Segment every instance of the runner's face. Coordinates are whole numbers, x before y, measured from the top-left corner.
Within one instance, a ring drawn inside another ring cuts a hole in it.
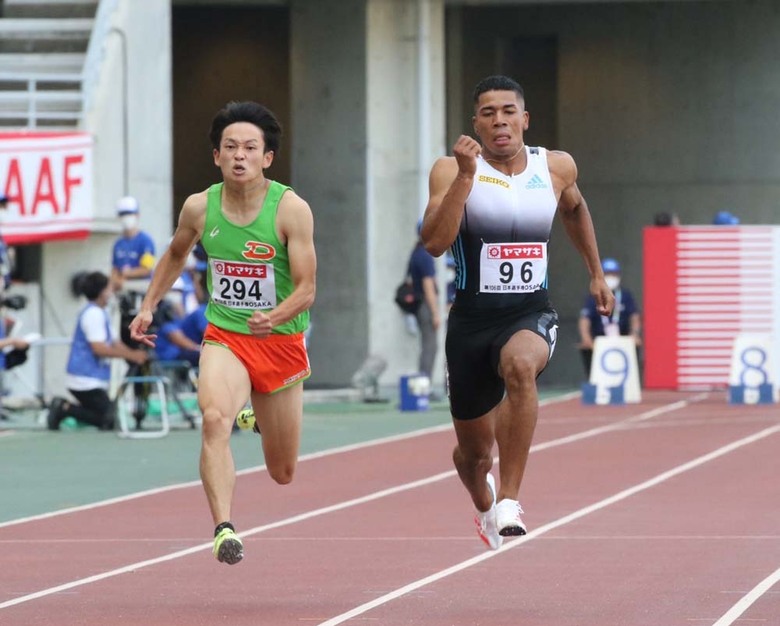
[[[270,166],[273,159],[273,152],[265,152],[265,144],[262,130],[253,124],[246,122],[237,122],[226,127],[223,132],[219,150],[214,150],[214,162],[221,170],[224,179],[236,182],[246,182],[254,180],[262,176],[263,170]]]
[[[489,156],[505,157],[515,155],[523,143],[523,133],[528,127],[529,115],[524,109],[524,102],[515,91],[502,91],[494,90],[483,93],[479,96],[473,121],[474,129],[482,144],[484,152]]]

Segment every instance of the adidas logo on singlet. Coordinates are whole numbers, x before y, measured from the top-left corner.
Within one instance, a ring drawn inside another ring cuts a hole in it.
[[[547,188],[547,185],[541,178],[538,174],[535,174],[528,182],[525,186],[525,189],[542,189]]]

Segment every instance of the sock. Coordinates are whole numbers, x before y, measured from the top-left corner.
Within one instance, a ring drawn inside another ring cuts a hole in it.
[[[231,522],[227,521],[223,522],[216,526],[214,534],[215,538],[223,529],[228,528],[234,531],[235,533],[235,529]]]

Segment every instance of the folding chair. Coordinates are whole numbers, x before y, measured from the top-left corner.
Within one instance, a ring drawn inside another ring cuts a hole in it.
[[[133,439],[144,439],[165,437],[170,431],[170,421],[167,408],[168,404],[168,392],[171,388],[171,382],[167,377],[158,375],[131,375],[124,378],[117,391],[117,420],[119,427],[118,437]],[[160,429],[130,429],[129,420],[139,401],[148,402],[148,397],[140,398],[135,395],[139,385],[153,385],[155,389],[160,402]],[[132,396],[128,398],[128,390],[132,391]],[[129,410],[129,406],[132,401],[133,410]]]
[[[188,360],[151,360],[151,374],[171,380],[170,389],[171,398],[181,414],[194,430],[200,422],[200,418],[192,414],[184,402],[184,397],[196,397],[197,387],[197,376],[196,369]]]

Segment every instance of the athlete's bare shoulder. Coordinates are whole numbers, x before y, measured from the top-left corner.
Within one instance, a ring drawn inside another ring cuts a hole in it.
[[[287,242],[291,236],[302,236],[307,240],[311,239],[313,232],[313,215],[309,204],[294,191],[288,188],[281,197],[277,211],[277,229],[282,241]]]
[[[558,150],[550,150],[548,153],[548,168],[559,189],[564,189],[576,182],[578,173],[576,164],[573,158],[569,153]]]
[[[203,191],[192,194],[186,198],[181,211],[194,212],[205,212],[208,198],[208,190],[203,190]]]
[[[279,210],[286,212],[290,212],[294,214],[305,213],[310,212],[311,210],[308,203],[292,189],[287,189],[282,196],[279,203]]]
[[[434,163],[431,169],[429,177],[429,183],[431,191],[435,196],[437,191],[446,190],[450,186],[457,175],[458,171],[458,164],[455,156],[444,156],[438,158]]]
[[[205,218],[208,196],[208,191],[206,190],[188,196],[183,204],[179,219],[179,225],[194,230],[200,234],[203,230],[205,222]]]
[[[431,176],[436,175],[451,175],[454,177],[457,172],[457,159],[453,156],[442,156],[435,161],[431,169]]]

